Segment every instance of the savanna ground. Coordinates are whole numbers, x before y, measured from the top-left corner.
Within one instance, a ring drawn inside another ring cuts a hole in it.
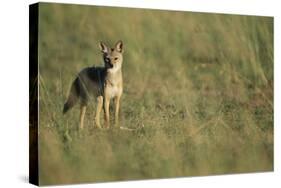
[[[273,171],[273,18],[267,17],[242,16],[134,9],[108,8],[103,7],[51,4],[41,3],[39,9],[39,72],[40,105],[39,148],[40,184],[57,184],[159,178],[267,171]],[[82,132],[78,130],[79,109],[78,105],[65,115],[61,112],[72,82],[79,71],[88,66],[103,66],[101,54],[97,43],[101,40],[111,46],[119,39],[123,40],[125,49],[123,66],[124,92],[122,99],[120,122],[121,126],[132,128],[145,127],[134,131],[128,131],[116,129],[100,130],[93,128],[95,100],[88,109],[85,120],[85,128]]]

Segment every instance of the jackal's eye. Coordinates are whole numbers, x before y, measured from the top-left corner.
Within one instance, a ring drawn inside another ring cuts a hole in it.
[[[118,57],[115,57],[114,60],[118,60]]]

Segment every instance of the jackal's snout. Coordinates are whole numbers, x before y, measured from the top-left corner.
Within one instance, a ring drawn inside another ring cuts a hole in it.
[[[114,65],[113,64],[112,60],[110,58],[106,57],[104,57],[104,60],[106,68],[113,68]]]

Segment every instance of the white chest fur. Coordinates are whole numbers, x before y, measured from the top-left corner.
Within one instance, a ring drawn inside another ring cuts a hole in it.
[[[107,97],[113,98],[119,95],[121,95],[122,91],[122,75],[121,70],[118,71],[114,73],[110,72],[107,73],[107,75],[105,83],[105,95],[107,95]]]
[[[118,85],[108,85],[107,88],[107,93],[110,97],[111,98],[115,97],[119,94],[120,90],[117,86]]]

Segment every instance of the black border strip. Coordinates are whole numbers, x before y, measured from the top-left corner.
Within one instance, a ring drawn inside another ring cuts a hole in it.
[[[38,21],[39,13],[39,4],[37,3],[35,4],[29,5],[29,182],[35,185],[39,185],[38,162],[38,33],[39,19]]]

